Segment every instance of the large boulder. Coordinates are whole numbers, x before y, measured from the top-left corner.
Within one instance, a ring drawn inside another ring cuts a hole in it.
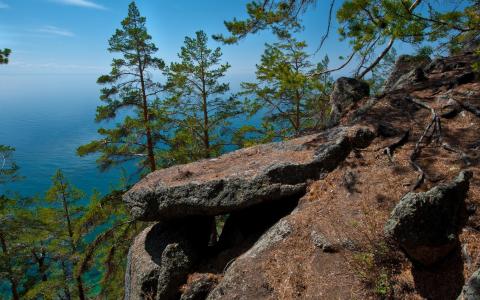
[[[424,265],[431,265],[448,255],[458,244],[458,235],[465,223],[466,219],[466,207],[465,200],[469,187],[469,183],[472,173],[468,171],[462,171],[452,182],[439,185],[426,192],[414,193],[409,193],[403,197],[394,209],[390,217],[385,226],[385,231],[386,237],[393,240],[398,243],[403,250],[414,260]]]
[[[427,56],[422,56],[400,55],[396,61],[392,71],[389,76],[384,85],[383,91],[386,92],[404,87],[406,84],[423,80],[424,78],[423,67],[427,66],[432,60]]]
[[[334,125],[344,114],[350,106],[365,97],[369,96],[370,91],[369,86],[366,82],[352,78],[345,77],[341,77],[336,80],[332,93],[330,97],[331,111],[331,125]]]
[[[186,220],[179,220],[172,222],[155,224],[148,227],[135,238],[128,255],[125,285],[125,300],[153,299],[178,299],[180,286],[186,282],[186,278],[192,267],[196,263],[208,244],[212,222],[211,218],[190,218]]]
[[[471,276],[464,286],[461,294],[458,298],[458,300],[476,300],[480,299],[480,269],[479,269]]]
[[[141,220],[148,221],[172,219],[198,215],[214,216],[239,211],[258,204],[299,196],[305,193],[308,179],[314,180],[336,168],[348,155],[352,149],[368,146],[375,136],[373,130],[368,127],[354,126],[352,127],[338,127],[319,133],[283,142],[266,144],[239,150],[214,159],[204,160],[186,165],[182,165],[156,171],[148,175],[125,194],[123,198],[133,217]]]

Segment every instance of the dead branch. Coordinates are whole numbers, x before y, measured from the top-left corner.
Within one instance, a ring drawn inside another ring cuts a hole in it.
[[[315,52],[315,54],[319,52],[323,46],[329,35],[331,28],[332,20],[333,8],[336,0],[331,0],[330,5],[328,19],[327,28],[325,33],[322,37],[320,43]]]
[[[353,51],[351,55],[349,57],[343,64],[336,68],[323,71],[319,72],[314,72],[310,74],[309,75],[309,76],[314,77],[319,76],[341,70],[342,69],[349,64],[357,52],[358,51]]]
[[[392,35],[386,47],[375,60],[372,64],[365,69],[362,73],[357,76],[358,79],[361,79],[375,67],[379,63],[380,63],[383,58],[387,55],[396,40],[396,36]],[[408,13],[412,13],[415,9],[421,2],[423,0],[417,0],[407,9]]]
[[[478,117],[480,117],[480,109],[474,105],[466,101],[457,101],[457,103],[459,103],[462,108]]]
[[[435,110],[425,103],[407,96],[407,100],[408,100],[426,109],[430,110],[432,117],[431,121],[429,123],[425,128],[422,134],[416,143],[413,151],[410,156],[410,162],[413,167],[419,174],[416,181],[411,190],[415,190],[421,186],[425,179],[426,175],[424,171],[416,161],[419,156],[421,152],[423,140],[428,137],[430,141],[438,128],[437,124],[439,124],[439,118]]]

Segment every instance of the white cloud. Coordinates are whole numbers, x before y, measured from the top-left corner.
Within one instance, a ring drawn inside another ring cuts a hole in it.
[[[0,9],[4,9],[9,8],[9,5],[1,1],[0,2]]]
[[[105,9],[105,7],[92,1],[88,0],[50,0],[52,1],[66,5],[76,6],[80,7],[98,9]]]
[[[54,35],[62,36],[67,37],[72,37],[75,35],[72,32],[65,29],[59,28],[55,26],[46,25],[48,26],[44,26],[36,30],[36,32],[49,34]]]
[[[9,64],[18,68],[33,69],[38,69],[61,70],[82,70],[89,71],[87,70],[96,71],[104,71],[108,69],[103,66],[89,65],[76,64],[72,64],[50,63],[51,62],[43,63],[32,63],[21,61],[14,61]]]

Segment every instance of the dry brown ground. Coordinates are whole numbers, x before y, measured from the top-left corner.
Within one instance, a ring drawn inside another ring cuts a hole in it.
[[[480,117],[465,110],[452,117],[440,118],[442,142],[449,145],[448,150],[433,139],[424,139],[416,162],[425,173],[425,180],[415,192],[427,190],[440,183],[452,180],[462,169],[469,169],[473,171],[467,203],[470,208],[478,208],[470,217],[460,237],[461,246],[443,261],[432,267],[425,268],[412,263],[406,256],[383,238],[383,227],[392,210],[401,198],[415,187],[420,173],[413,168],[410,159],[417,143],[432,119],[431,111],[408,100],[413,99],[431,107],[439,114],[449,111],[445,106],[449,97],[459,102],[467,101],[480,108],[480,82],[456,84],[455,80],[461,75],[467,73],[474,57],[460,56],[449,58],[450,62],[459,63],[453,69],[429,74],[429,81],[418,86],[379,97],[374,105],[354,123],[375,128],[392,128],[396,133],[388,137],[380,135],[366,148],[352,151],[345,161],[321,180],[310,182],[308,192],[300,201],[296,210],[284,218],[291,226],[291,234],[273,247],[251,257],[240,256],[235,265],[236,278],[227,291],[226,299],[452,299],[456,299],[465,281],[480,265],[480,153]],[[243,172],[256,167],[232,163],[253,151],[263,151],[261,146],[235,152],[218,159],[218,168],[201,173],[204,162],[188,165],[195,168],[186,180],[199,180],[225,170]],[[337,251],[325,253],[312,242],[312,231],[325,236]],[[409,134],[407,142],[396,149],[390,158],[383,150],[402,137],[407,130]],[[303,157],[274,156],[269,158],[270,153],[262,153],[259,165],[268,164],[272,159],[302,161]],[[350,125],[357,109],[368,103],[366,98],[354,107],[341,121],[342,125]],[[224,266],[231,256],[215,258]],[[178,170],[170,168],[168,176],[173,176]],[[202,272],[212,272],[212,268],[205,268]],[[468,156],[468,163],[461,155]]]
[[[478,147],[480,147],[480,118],[464,110],[451,119],[441,118],[443,141],[469,156],[469,165],[462,159],[460,153],[445,149],[437,143],[422,143],[422,150],[417,162],[425,172],[426,180],[416,191],[424,191],[442,182],[450,180],[463,169],[471,169],[474,174],[468,196],[468,206],[479,208],[469,220],[460,237],[461,246],[444,261],[429,269],[412,264],[400,251],[389,247],[383,238],[383,227],[391,211],[402,196],[409,192],[415,184],[419,174],[412,166],[409,159],[416,143],[431,120],[431,112],[407,100],[407,95],[425,103],[440,113],[444,111],[442,99],[450,97],[457,100],[466,95],[470,102],[480,108],[480,83],[476,82],[460,85],[446,85],[414,91],[404,91],[381,97],[362,119],[361,124],[377,127],[381,124],[397,129],[399,133],[389,138],[378,137],[368,148],[355,151],[335,170],[322,179],[311,183],[307,194],[300,201],[298,210],[286,218],[293,228],[293,233],[279,244],[250,261],[243,274],[249,281],[250,288],[245,288],[245,297],[272,299],[358,299],[381,298],[408,299],[456,299],[464,282],[480,265],[480,175]],[[311,231],[323,234],[335,245],[336,253],[326,253],[312,244]],[[401,137],[408,129],[410,133],[408,142],[393,153],[393,162],[382,150]],[[431,75],[430,82],[451,80],[466,70],[462,69]],[[342,122],[348,124],[348,115]]]

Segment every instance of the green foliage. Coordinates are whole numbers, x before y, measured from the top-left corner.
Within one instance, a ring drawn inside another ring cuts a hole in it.
[[[69,295],[77,297],[80,299],[85,299],[86,288],[81,274],[74,274],[74,269],[78,268],[79,258],[85,247],[85,240],[83,235],[79,234],[78,228],[81,218],[85,212],[85,208],[82,204],[86,195],[74,186],[69,183],[62,172],[59,169],[52,178],[52,185],[46,193],[45,198],[46,202],[50,204],[42,206],[46,229],[53,237],[46,246],[47,251],[56,263],[52,268],[56,269],[56,277],[49,280],[55,282],[57,286],[63,287],[64,295]]]
[[[350,264],[358,277],[376,296],[383,298],[390,297],[393,291],[393,275],[397,272],[399,267],[398,254],[383,241],[379,239],[377,240],[371,240],[369,246],[362,252],[353,254]]]
[[[90,201],[85,213],[79,222],[78,232],[85,235],[94,233],[94,235],[81,255],[76,274],[85,274],[89,269],[94,269],[100,272],[101,276],[99,284],[99,290],[96,294],[103,299],[120,299],[124,297],[124,290],[123,288],[127,254],[132,240],[144,227],[131,220],[122,201],[121,197],[124,192],[119,190],[110,192],[107,196],[101,197],[98,193],[94,193]]]
[[[231,36],[217,35],[213,36],[215,40],[221,41],[227,44],[233,44],[244,38],[249,34],[254,34],[262,30],[269,28],[279,37],[285,37],[290,35],[290,31],[299,29],[301,27],[299,23],[298,16],[312,4],[317,0],[298,0],[294,1],[288,0],[264,0],[260,1],[252,1],[246,4],[246,10],[249,17],[244,20],[235,19],[231,21],[225,21],[224,23]]]
[[[7,48],[6,49],[0,50],[0,64],[8,64],[9,60],[9,57],[11,53],[11,50]]]
[[[221,62],[222,53],[220,48],[208,49],[208,37],[203,31],[198,31],[193,39],[187,36],[179,54],[180,62],[171,64],[165,73],[168,77],[167,88],[171,96],[167,103],[174,126],[174,135],[170,143],[172,150],[166,153],[169,160],[175,163],[183,163],[189,161],[217,156],[223,152],[223,147],[228,141],[228,134],[227,130],[231,125],[230,120],[241,113],[240,102],[233,97],[228,98],[224,96],[229,90],[229,84],[220,82],[231,65]]]
[[[19,168],[13,160],[12,157],[15,150],[13,147],[2,145],[0,145],[0,184],[3,184],[21,179],[18,173]]]
[[[322,128],[330,92],[333,86],[333,80],[326,74],[318,76],[312,76],[312,74],[319,74],[328,68],[329,58],[325,57],[321,62],[315,65],[310,61],[311,56],[306,53],[306,43],[289,37],[271,45],[267,44],[256,71],[257,83],[242,83],[243,95],[248,95],[245,105],[251,117],[261,112],[263,117],[261,128],[243,127],[241,133],[244,137],[250,135],[254,137],[259,137],[256,142],[262,142],[299,135],[307,131]],[[247,137],[244,141],[245,145],[251,144],[252,140]],[[240,133],[236,136],[240,140]]]
[[[0,283],[7,283],[10,287],[12,295],[14,299],[19,299],[32,288],[36,279],[35,278],[38,273],[34,260],[32,260],[32,253],[38,253],[38,249],[41,247],[40,238],[45,237],[39,228],[41,224],[37,218],[33,209],[34,199],[23,198],[19,196],[9,197],[0,194]]]
[[[478,46],[480,39],[480,3],[476,0],[469,0],[465,1],[457,0],[450,4],[457,4],[453,10],[445,10],[441,2],[425,3],[419,0],[345,0],[335,13],[339,27],[340,40],[347,40],[351,46],[349,59],[341,66],[333,70],[340,70],[352,62],[358,62],[355,73],[356,77],[362,78],[373,70],[387,55],[391,50],[395,42],[399,41],[420,47],[425,44],[434,46],[440,51],[447,48],[454,52],[472,44],[472,40]],[[289,1],[283,0],[250,1],[246,8],[248,16],[245,20],[235,20],[224,22],[231,36],[216,35],[215,38],[225,43],[234,43],[250,34],[255,33],[261,30],[270,29],[280,37],[288,36],[292,31],[301,27],[300,15],[314,4],[320,1],[298,0]],[[320,47],[328,36],[332,22],[330,18],[326,32],[321,39]],[[332,9],[335,0],[331,0]],[[416,9],[422,5],[422,9]]]
[[[102,128],[97,132],[104,137],[78,148],[77,153],[82,156],[94,153],[102,153],[97,162],[102,170],[132,160],[137,161],[139,170],[143,172],[146,168],[153,172],[157,166],[155,156],[156,146],[162,139],[161,131],[166,130],[157,95],[161,90],[161,86],[151,78],[151,71],[162,70],[165,65],[163,60],[154,56],[158,49],[152,41],[145,24],[146,19],[141,16],[134,2],[129,5],[128,16],[121,22],[122,28],[116,30],[115,34],[109,40],[109,51],[113,53],[120,53],[122,58],[113,58],[110,74],[98,77],[98,83],[105,86],[101,91],[102,93],[100,99],[106,104],[97,107],[96,122],[114,120],[121,109],[126,108],[133,108],[132,114],[124,118],[123,122],[119,123],[113,128]]]

